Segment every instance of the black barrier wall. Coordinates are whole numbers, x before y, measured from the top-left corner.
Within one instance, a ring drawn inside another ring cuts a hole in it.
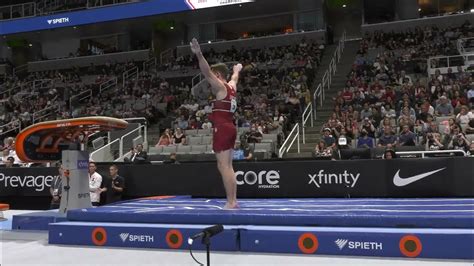
[[[450,158],[403,159],[389,160],[320,161],[271,161],[234,164],[238,185],[238,197],[474,197],[474,158],[464,157]],[[160,195],[189,195],[205,197],[224,197],[223,183],[216,169],[215,162],[154,165],[135,165],[125,164],[119,165],[119,174],[125,177],[126,183],[125,197],[130,198]],[[0,168],[0,197],[34,197],[49,196],[48,188],[54,175],[57,175],[57,168]],[[109,164],[99,164],[98,171],[103,177],[107,176]]]

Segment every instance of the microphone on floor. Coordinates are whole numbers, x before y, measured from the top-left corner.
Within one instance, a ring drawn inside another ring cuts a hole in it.
[[[215,225],[204,229],[199,233],[194,235],[189,238],[188,239],[188,244],[191,245],[192,245],[194,240],[198,238],[204,237],[208,237],[209,238],[217,234],[221,233],[224,229],[223,225]]]

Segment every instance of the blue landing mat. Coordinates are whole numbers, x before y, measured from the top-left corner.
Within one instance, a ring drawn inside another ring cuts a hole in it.
[[[213,199],[199,199],[188,197],[176,197],[161,199],[141,199],[114,204],[96,208],[69,211],[67,218],[72,221],[143,223],[202,224],[253,225],[317,226],[377,227],[430,228],[474,228],[474,199],[310,199],[264,199],[240,200],[240,209],[231,211],[223,210],[225,200]]]
[[[58,222],[66,221],[66,217],[61,214],[59,214],[57,210],[51,210],[53,211],[48,211],[28,213],[21,214],[13,216],[11,229],[16,230],[48,230],[48,224]]]

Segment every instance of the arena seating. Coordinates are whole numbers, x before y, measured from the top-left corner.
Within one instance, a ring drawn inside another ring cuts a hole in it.
[[[321,132],[326,128],[331,128],[331,133],[336,139],[342,135],[341,130],[345,128],[345,135],[353,140],[359,139],[365,115],[369,117],[375,129],[373,135],[378,146],[382,146],[380,139],[383,135],[383,118],[389,114],[388,125],[399,142],[402,129],[405,124],[409,125],[410,131],[416,135],[415,143],[405,147],[399,143],[390,145],[384,145],[380,148],[374,149],[373,158],[379,158],[385,149],[394,149],[398,151],[434,149],[461,149],[467,152],[472,139],[474,138],[473,131],[466,132],[467,123],[460,124],[459,115],[461,109],[464,105],[472,124],[474,116],[472,99],[468,101],[467,92],[472,86],[472,74],[454,66],[446,75],[439,72],[426,79],[426,63],[428,58],[434,56],[459,54],[457,44],[458,38],[473,37],[472,26],[468,21],[458,27],[450,27],[442,29],[435,27],[418,28],[409,30],[405,32],[387,32],[377,31],[364,37],[361,42],[357,57],[354,62],[352,70],[348,75],[346,86],[343,90],[339,91],[334,99],[334,112],[330,119],[321,128]],[[442,98],[446,98],[447,104],[451,106],[452,111],[450,115],[436,113],[438,106],[442,103]],[[452,127],[457,125],[460,129],[466,140],[463,145],[457,143],[457,137],[453,135]],[[429,132],[435,134],[443,145],[439,147],[430,146]],[[423,113],[423,107],[430,108],[429,112],[434,118],[432,122],[426,120]],[[403,113],[404,101],[406,101],[407,114]],[[363,103],[369,103],[368,109],[364,110]],[[454,119],[454,123],[448,123],[449,119]],[[434,66],[439,66],[439,58]]]

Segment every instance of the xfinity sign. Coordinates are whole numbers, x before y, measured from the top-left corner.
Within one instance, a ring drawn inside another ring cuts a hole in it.
[[[6,175],[4,173],[0,173],[0,184],[6,188],[10,187],[15,188],[33,188],[36,192],[43,191],[46,187],[50,187],[54,176],[49,175],[47,176],[42,175],[34,176],[28,175],[24,176]]]
[[[324,170],[320,170],[317,174],[308,174],[310,180],[307,184],[314,184],[317,188],[321,188],[321,186],[334,184],[343,185],[353,188],[356,184],[360,176],[360,173],[351,173],[346,170],[342,173],[327,173],[326,174]]]
[[[69,17],[64,17],[62,18],[52,19],[48,19],[47,22],[49,25],[54,25],[58,24],[69,23],[70,21],[69,22]]]
[[[279,188],[279,184],[280,176],[279,172],[274,170],[266,171],[263,170],[258,172],[250,171],[245,172],[243,171],[237,171],[236,174],[237,185],[258,185],[258,188],[267,189],[272,189]]]

